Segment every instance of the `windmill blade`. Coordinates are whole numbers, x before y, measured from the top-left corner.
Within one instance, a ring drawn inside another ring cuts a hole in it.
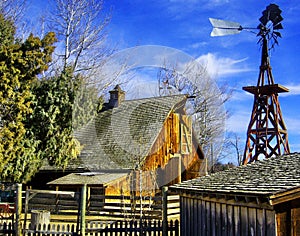
[[[236,34],[240,33],[243,29],[243,28],[239,23],[235,22],[227,21],[218,19],[210,18],[209,19],[213,27],[213,29],[211,33],[211,36],[222,36],[227,35]]]

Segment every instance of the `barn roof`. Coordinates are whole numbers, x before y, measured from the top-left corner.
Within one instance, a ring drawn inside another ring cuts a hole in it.
[[[172,186],[171,189],[183,193],[193,192],[196,193],[207,193],[241,195],[264,196],[278,195],[284,192],[297,190],[299,195],[300,189],[300,153],[294,153],[292,154],[269,158],[250,164],[233,168],[213,174],[183,182]]]
[[[142,161],[146,157],[163,126],[165,121],[171,112],[175,112],[184,108],[187,97],[186,95],[175,95],[171,96],[157,97],[123,101],[118,107],[101,112],[90,122],[84,127],[76,132],[75,135],[84,147],[84,149],[79,159],[69,165],[69,169],[80,168],[92,170],[101,169],[134,168],[138,161]]]

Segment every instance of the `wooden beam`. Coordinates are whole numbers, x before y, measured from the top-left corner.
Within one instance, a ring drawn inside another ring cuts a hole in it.
[[[69,195],[73,197],[75,196],[75,192],[69,191],[62,191],[46,190],[42,190],[28,189],[27,191],[26,189],[26,193],[28,190],[28,192],[33,194],[33,196],[36,194],[40,193],[43,194],[54,194],[65,195]],[[29,198],[29,201],[31,198],[33,197]]]
[[[298,187],[291,190],[275,194],[269,197],[269,201],[270,205],[276,205],[285,202],[297,199],[300,199],[300,187]]]
[[[245,200],[245,196],[230,195],[228,195],[232,197],[228,198],[228,196],[224,194],[224,198],[216,198],[216,194],[212,195],[205,193],[200,193],[193,195],[190,193],[181,193],[180,195],[181,197],[192,198],[200,199],[207,202],[215,202],[232,205],[241,206],[251,207],[259,209],[264,209],[273,210],[273,206],[269,204],[268,199],[263,197],[255,196],[248,196],[248,198],[252,198],[250,202],[246,202]]]
[[[17,236],[21,236],[22,235],[21,222],[22,204],[22,184],[18,183],[16,187],[16,198],[15,202],[16,206],[16,215],[15,228],[15,232]]]
[[[87,184],[84,184],[82,187],[81,191],[81,195],[80,212],[80,236],[85,236],[86,224],[86,217],[85,219],[86,213],[86,206]]]

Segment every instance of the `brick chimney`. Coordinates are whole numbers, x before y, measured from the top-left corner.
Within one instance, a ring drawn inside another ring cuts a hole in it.
[[[119,85],[116,85],[114,89],[110,91],[109,90],[110,96],[110,97],[108,105],[111,108],[118,107],[125,99],[125,91],[122,90]]]

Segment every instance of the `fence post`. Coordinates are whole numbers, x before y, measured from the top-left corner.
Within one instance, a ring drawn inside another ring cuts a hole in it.
[[[22,235],[21,228],[21,223],[22,205],[22,185],[23,184],[19,183],[15,185],[17,186],[16,191],[15,208],[16,218],[15,226],[15,230],[16,236],[20,236]]]
[[[163,194],[162,198],[163,210],[163,220],[162,218],[163,222],[162,221],[163,225],[163,234],[161,235],[166,236],[168,235],[167,226],[168,228],[168,221],[167,204],[168,204],[167,201],[167,197],[168,187],[166,186],[165,185],[162,189],[162,194]]]
[[[80,210],[81,208],[80,214],[81,212],[80,217],[80,234],[81,236],[85,236],[85,230],[86,226],[85,221],[86,209],[86,198],[87,188],[87,184],[85,184],[82,186],[81,193],[81,197]]]

